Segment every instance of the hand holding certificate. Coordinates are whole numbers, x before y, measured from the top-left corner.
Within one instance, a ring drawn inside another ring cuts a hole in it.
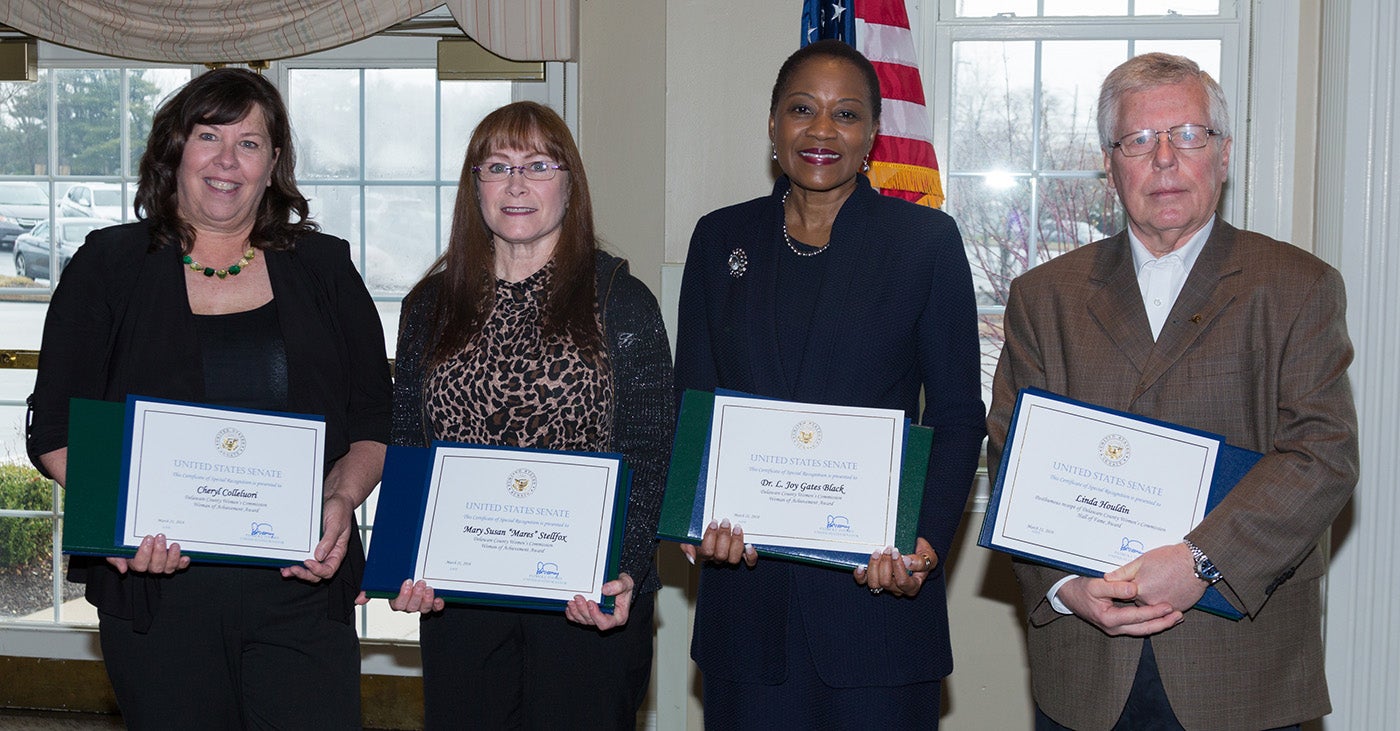
[[[1032,388],[1020,393],[978,544],[1083,575],[1098,576],[1111,571],[1152,549],[1180,542],[1260,456],[1229,446],[1218,436],[1082,403]],[[1213,589],[1197,606],[1227,616],[1241,616]]]

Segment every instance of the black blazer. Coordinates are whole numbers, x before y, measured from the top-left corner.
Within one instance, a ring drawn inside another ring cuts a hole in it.
[[[68,400],[73,397],[120,401],[130,394],[198,402],[204,397],[202,356],[194,316],[189,308],[180,253],[172,246],[149,253],[149,225],[139,222],[93,231],[64,271],[46,317],[27,442],[32,461],[39,466],[38,456],[67,445]],[[304,235],[292,251],[260,251],[258,265],[267,265],[287,355],[289,411],[323,415],[327,424],[326,471],[356,440],[389,441],[391,387],[381,322],[343,240],[320,234]],[[102,610],[126,618],[141,614],[125,582],[99,558],[95,563],[73,558],[69,578],[88,581],[87,597]],[[364,560],[355,531],[352,548],[334,582],[333,614],[349,619]]]
[[[918,532],[938,553],[940,564],[914,599],[870,595],[845,572],[762,558],[755,569],[706,567],[702,572],[691,655],[704,673],[740,682],[779,683],[786,675],[784,632],[790,607],[800,609],[817,669],[824,682],[837,687],[893,686],[938,679],[951,672],[943,569],[974,476],[985,431],[976,309],[970,272],[956,224],[943,212],[879,195],[863,175],[835,221],[826,252],[828,271],[821,293],[775,291],[777,257],[788,254],[781,231],[781,199],[790,183],[779,178],[771,195],[710,213],[698,222],[686,262],[680,300],[676,377],[678,390],[727,388],[781,399],[842,405],[901,409],[935,432]],[[800,372],[787,372],[780,364],[776,333],[778,298],[810,298],[815,313]],[[731,276],[730,259],[747,258],[741,277]],[[918,418],[921,386],[928,405]]]

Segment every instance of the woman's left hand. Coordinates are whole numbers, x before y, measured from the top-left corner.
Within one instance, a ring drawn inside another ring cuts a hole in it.
[[[302,565],[283,567],[281,571],[283,577],[301,579],[315,584],[334,576],[347,552],[353,521],[354,506],[340,496],[332,495],[323,502],[323,536],[313,551],[315,558],[306,559]]]
[[[913,597],[917,595],[928,575],[938,564],[937,555],[925,539],[921,537],[916,540],[915,554],[902,557],[897,550],[891,547],[881,552],[872,553],[867,567],[857,568],[853,573],[856,583],[869,589],[872,594],[887,592],[895,596]]]
[[[325,478],[323,493],[322,538],[314,548],[313,557],[305,560],[302,565],[281,568],[281,576],[316,583],[332,578],[336,574],[347,553],[354,524],[354,510],[362,504],[380,480],[386,449],[386,444],[367,440],[352,442],[346,454],[338,458]]]
[[[628,619],[634,582],[630,575],[624,572],[619,575],[618,579],[605,583],[602,588],[602,595],[616,597],[613,614],[604,613],[595,601],[577,595],[566,604],[565,615],[569,621],[582,625],[595,626],[601,631],[624,625]]]

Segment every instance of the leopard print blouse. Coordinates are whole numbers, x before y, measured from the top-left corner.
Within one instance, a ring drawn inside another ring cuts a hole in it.
[[[437,366],[426,381],[424,405],[431,429],[437,439],[476,444],[581,451],[605,451],[610,443],[614,391],[613,376],[606,356],[597,363],[588,362],[567,335],[542,336],[542,309],[553,267],[552,263],[520,282],[497,281],[494,308],[482,329],[463,352]]]

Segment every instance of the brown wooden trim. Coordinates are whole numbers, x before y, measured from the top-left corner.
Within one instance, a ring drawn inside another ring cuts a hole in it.
[[[119,710],[102,662],[89,660],[60,660],[37,658],[0,656],[0,709],[51,711],[119,716]],[[422,678],[414,676],[361,675],[362,721],[366,729],[415,731],[422,728],[423,720]]]

